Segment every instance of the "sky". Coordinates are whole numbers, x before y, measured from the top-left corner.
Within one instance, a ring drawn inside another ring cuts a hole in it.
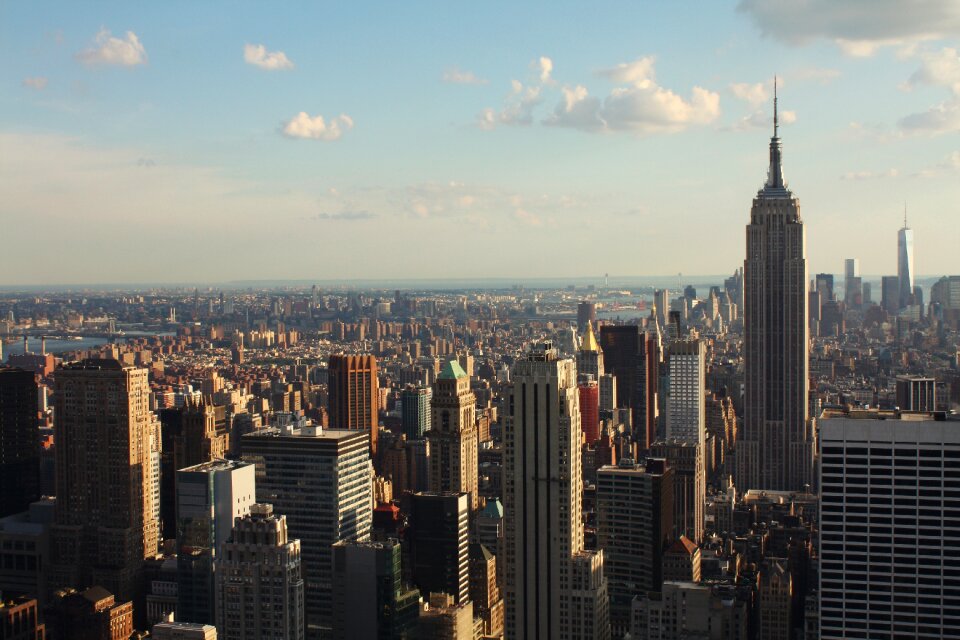
[[[725,274],[742,265],[750,204],[765,178],[773,107],[773,79],[777,76],[784,171],[807,227],[808,271],[841,273],[844,257],[859,257],[864,275],[896,273],[896,234],[906,212],[915,236],[917,274],[960,274],[960,4],[954,0],[768,0],[656,2],[408,2],[16,2],[0,0],[0,277],[2,285],[305,279],[590,277],[596,275]]]

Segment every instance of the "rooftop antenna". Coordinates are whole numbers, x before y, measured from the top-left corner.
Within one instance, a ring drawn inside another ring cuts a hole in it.
[[[778,137],[778,109],[777,86],[777,78],[775,74],[774,79],[774,137]]]
[[[907,228],[907,205],[905,200],[904,205],[904,228]]]

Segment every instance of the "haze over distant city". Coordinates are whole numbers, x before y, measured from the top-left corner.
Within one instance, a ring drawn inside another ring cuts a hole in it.
[[[313,279],[529,278],[730,273],[744,262],[744,232],[752,199],[765,178],[772,123],[773,74],[778,75],[785,175],[800,202],[808,237],[809,272],[840,272],[845,257],[859,257],[864,274],[896,273],[896,234],[906,212],[915,235],[916,271],[923,276],[955,273],[960,191],[960,5],[954,1],[745,0],[713,3],[482,4],[452,7],[440,2],[287,6],[253,4],[6,3],[0,10],[0,285]]]

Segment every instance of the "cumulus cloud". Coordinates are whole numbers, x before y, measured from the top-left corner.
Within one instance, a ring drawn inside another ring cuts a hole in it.
[[[892,45],[904,46],[919,41],[960,34],[960,3],[952,0],[742,0],[737,9],[749,15],[763,34],[793,45],[801,45],[817,39],[833,40],[847,56],[872,56],[880,47]]]
[[[485,130],[491,130],[500,125],[517,125],[528,126],[533,123],[533,111],[542,101],[542,91],[545,86],[555,84],[552,79],[553,65],[551,58],[542,56],[530,63],[531,70],[535,73],[535,77],[526,84],[516,79],[511,80],[511,91],[507,96],[503,107],[499,110],[489,107],[482,110],[477,117],[477,126]]]
[[[538,60],[533,63],[534,68],[538,73],[539,79],[542,84],[550,83],[553,69],[553,62],[551,58],[542,55]]]
[[[753,106],[766,102],[771,98],[766,83],[734,83],[729,86],[731,92],[735,97],[748,103]]]
[[[902,86],[907,91],[919,86],[929,85],[947,88],[953,94],[949,98],[925,111],[911,114],[899,120],[898,125],[901,132],[907,134],[937,134],[960,131],[960,54],[956,48],[946,47],[938,51],[930,51],[919,53],[920,66]]]
[[[533,109],[542,102],[541,92],[543,87],[536,85],[525,85],[516,79],[511,82],[511,91],[502,109],[498,111],[492,108],[484,108],[478,116],[478,125],[481,129],[490,130],[500,124],[530,126],[533,122]]]
[[[369,211],[364,210],[354,211],[347,210],[338,212],[324,212],[316,214],[313,218],[315,220],[360,221],[375,219],[377,215]]]
[[[36,76],[34,77],[28,77],[23,79],[22,86],[38,91],[45,89],[48,83],[48,77]]]
[[[616,84],[629,84],[639,88],[646,88],[652,86],[655,82],[655,58],[651,56],[645,56],[631,62],[621,63],[612,68],[599,71],[598,74],[609,79]]]
[[[939,134],[960,131],[960,96],[955,96],[924,111],[908,115],[898,121],[898,127],[903,133],[912,134]]]
[[[254,45],[250,44],[244,44],[244,61],[248,64],[267,70],[278,70],[291,69],[295,66],[283,51],[268,51],[263,44]]]
[[[283,125],[282,133],[287,137],[328,141],[339,139],[345,131],[353,128],[354,123],[351,117],[344,114],[325,120],[322,115],[312,116],[305,112],[301,112]]]
[[[145,64],[147,60],[145,48],[134,31],[127,31],[123,38],[114,37],[108,29],[102,28],[95,37],[93,46],[76,53],[74,57],[83,64],[91,66],[100,65],[133,66]]]
[[[487,80],[479,77],[471,71],[462,70],[457,67],[450,67],[443,72],[442,79],[443,82],[453,84],[480,85],[488,84]]]
[[[936,52],[925,52],[920,54],[921,64],[920,68],[914,72],[904,85],[905,89],[912,89],[920,85],[930,85],[947,87],[955,94],[960,95],[960,54],[956,48],[946,47]]]
[[[589,95],[588,89],[580,85],[563,88],[562,98],[544,124],[555,126],[575,128],[586,131],[622,131],[644,134],[678,132],[692,125],[707,124],[716,120],[720,113],[719,94],[697,86],[693,87],[689,98],[685,98],[657,84],[653,57],[645,57],[629,63],[624,63],[598,73],[616,82],[629,85],[614,88],[603,100]]]

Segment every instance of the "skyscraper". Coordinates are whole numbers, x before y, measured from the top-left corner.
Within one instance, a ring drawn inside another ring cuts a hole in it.
[[[252,464],[234,461],[219,460],[177,470],[177,593],[178,599],[176,616],[179,621],[206,624],[216,624],[214,563],[231,534],[235,520],[247,515],[255,499],[255,468]]]
[[[855,258],[847,258],[844,263],[844,285],[845,293],[844,300],[848,308],[859,308],[863,303],[862,279],[860,275],[860,268],[859,259]]]
[[[630,627],[631,602],[635,596],[659,590],[662,583],[662,555],[672,537],[673,525],[673,471],[663,459],[648,459],[645,464],[638,465],[626,458],[619,465],[602,467],[597,473],[597,523],[598,545],[604,552],[610,596],[610,619],[614,635],[621,637]]]
[[[582,513],[581,433],[575,363],[572,358],[560,359],[550,343],[536,345],[514,365],[511,386],[507,389],[504,439],[505,531],[505,566],[506,636],[516,640],[555,638],[604,640],[610,636],[602,552],[584,552]],[[591,580],[584,580],[583,570],[591,574]]]
[[[706,351],[704,343],[699,340],[684,340],[671,343],[668,347],[669,395],[667,401],[666,434],[667,439],[689,442],[703,446],[705,439],[705,357]]]
[[[86,360],[67,365],[55,374],[56,505],[54,525],[51,530],[52,586],[102,586],[122,600],[130,600],[139,595],[143,559],[157,555],[159,538],[159,467],[160,433],[158,419],[149,409],[148,369],[123,365],[115,360]]]
[[[429,485],[432,492],[468,493],[471,512],[478,508],[478,437],[476,425],[476,398],[470,387],[470,379],[457,360],[448,360],[435,381],[431,402],[432,428],[426,435],[429,442],[430,460]]]
[[[703,539],[705,519],[706,485],[706,447],[705,344],[699,340],[686,340],[672,342],[668,347],[669,394],[667,400],[666,443],[658,443],[652,447],[653,455],[667,459],[675,474],[674,498],[675,536],[685,535],[697,544]]]
[[[586,443],[594,443],[599,437],[599,386],[588,373],[585,380],[582,375],[579,387],[579,403],[581,415],[581,426]]]
[[[586,326],[596,320],[596,304],[588,301],[582,301],[578,303],[577,310],[577,318],[578,330],[582,332],[586,329]]]
[[[372,522],[372,474],[367,435],[364,431],[328,430],[311,425],[301,428],[265,429],[243,436],[241,445],[242,459],[256,464],[256,493],[259,501],[272,503],[275,510],[286,517],[291,536],[301,539],[307,625],[311,628],[331,628],[332,543],[346,539],[364,541],[369,538]]]
[[[441,592],[451,595],[457,603],[462,603],[469,599],[469,520],[470,515],[468,495],[464,493],[450,493],[442,494],[420,492],[411,497],[410,532],[413,583],[425,594]]]
[[[600,379],[604,374],[604,356],[594,332],[592,324],[588,322],[576,358],[578,375],[592,375],[598,383]]]
[[[431,416],[430,405],[432,393],[429,388],[422,388],[412,385],[407,385],[401,393],[402,413],[402,430],[408,440],[422,439],[429,428]]]
[[[656,319],[661,327],[666,327],[668,321],[670,308],[670,292],[666,289],[657,289],[654,294],[654,302],[656,314]]]
[[[305,639],[304,582],[301,572],[301,548],[299,540],[289,538],[285,515],[275,515],[270,504],[253,504],[249,514],[235,521],[231,540],[224,544],[222,553],[216,564],[217,590],[218,631],[220,640],[260,640],[266,638],[281,640],[301,640]]]
[[[907,226],[906,211],[904,211],[904,225],[898,232],[898,257],[897,261],[898,269],[897,274],[899,285],[899,308],[904,308],[913,304],[914,282],[915,277],[914,266],[914,245],[913,230]]]
[[[405,587],[402,583],[401,558],[401,545],[396,540],[361,542],[344,540],[333,544],[334,613],[332,638],[350,638],[356,640],[404,639],[415,630],[418,618],[420,593],[417,589]]]
[[[658,371],[660,358],[659,347],[656,337],[635,325],[603,325],[599,334],[606,369],[616,377],[616,398],[619,406],[629,407],[632,412],[633,440],[638,443],[641,449],[647,449],[656,438],[657,394],[659,386]]]
[[[903,375],[896,378],[896,391],[897,407],[904,412],[932,412],[936,410],[936,379],[932,377]]]
[[[882,276],[881,283],[881,305],[886,312],[892,316],[896,314],[900,308],[900,279],[896,276]]]
[[[781,141],[778,135],[776,97],[774,103],[774,134],[770,142],[770,156],[767,180],[754,199],[746,235],[747,254],[744,264],[744,305],[745,419],[743,436],[737,446],[737,485],[742,492],[751,489],[795,490],[813,482],[814,439],[808,417],[808,326],[806,284],[805,232],[799,209],[799,202],[785,185],[781,162]]]
[[[189,398],[180,411],[180,431],[174,438],[174,459],[177,470],[225,457],[229,448],[229,430],[227,425],[225,407],[212,405],[205,397],[201,397],[200,401],[195,403]]]
[[[379,422],[377,361],[373,355],[354,355],[332,354],[329,359],[328,366],[329,406],[329,423],[333,429],[356,430],[370,430],[369,438],[371,454],[376,455]]]
[[[0,371],[0,518],[25,511],[31,503],[40,498],[40,441],[37,427],[38,411],[38,391],[33,372],[21,369],[2,367]]]
[[[826,640],[853,638],[960,638],[960,591],[957,580],[960,570],[960,427],[955,419],[880,411],[825,414],[820,423],[821,466],[820,603],[820,637]]]

